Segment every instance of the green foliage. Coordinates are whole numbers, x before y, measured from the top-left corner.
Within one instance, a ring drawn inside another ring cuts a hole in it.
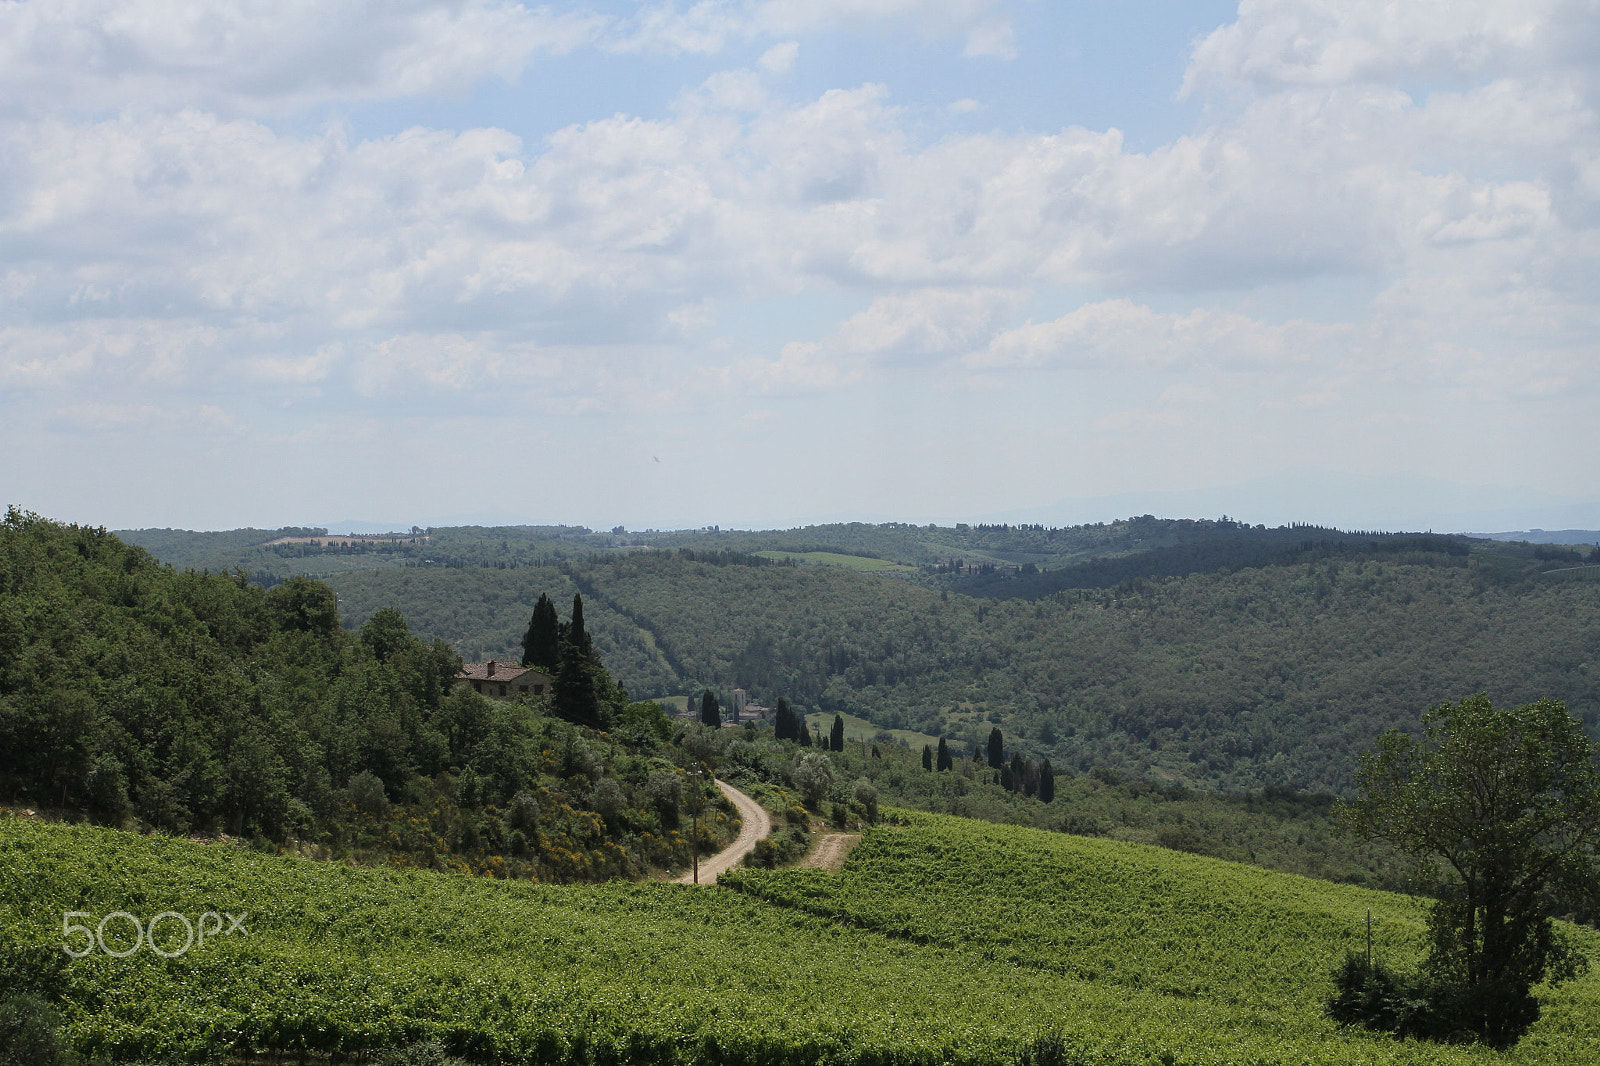
[[[1499,698],[1521,703],[1554,693],[1595,729],[1600,727],[1600,587],[1588,582],[1536,582],[1503,573],[1482,554],[1374,553],[1061,594],[1041,601],[980,602],[898,580],[835,569],[703,564],[663,552],[592,558],[559,570],[407,570],[342,576],[334,584],[353,616],[397,602],[421,632],[488,655],[516,655],[509,643],[541,591],[581,584],[597,648],[630,692],[669,694],[733,688],[755,636],[770,650],[754,698],[869,719],[885,730],[912,729],[972,749],[997,725],[1027,758],[1049,757],[1057,771],[1105,766],[1133,776],[1238,792],[1273,785],[1340,791],[1352,788],[1358,753],[1386,728],[1416,728],[1415,714],[1440,690],[1493,688]]]
[[[925,773],[917,750],[885,742],[876,757],[852,743],[841,753],[827,754],[836,782],[865,778],[879,791],[880,805],[906,807],[1051,830],[1161,846],[1329,880],[1400,890],[1413,886],[1404,861],[1387,844],[1362,842],[1337,832],[1329,816],[1334,796],[1303,793],[1279,786],[1238,796],[1220,795],[1138,780],[1124,781],[1109,772],[1098,775],[1051,774],[1056,793],[1052,802],[1006,790],[983,760],[953,756],[949,773]],[[757,735],[754,766],[724,755],[721,775],[755,795],[770,783],[799,792],[795,774],[803,748]]]
[[[793,713],[786,698],[779,696],[774,715],[774,736],[780,740],[798,740],[799,734],[805,727],[804,718]]]
[[[17,993],[0,997],[0,1066],[67,1066],[80,1061],[77,1055],[63,1047],[59,1035],[60,1015],[50,1003],[36,995]]]
[[[716,696],[707,688],[702,694],[700,701],[700,722],[708,728],[719,729],[722,723],[721,709]]]
[[[1448,1021],[1406,1019],[1421,1028],[1468,1032],[1498,1048],[1514,1043],[1539,1015],[1530,990],[1542,981],[1569,976],[1572,956],[1555,936],[1549,908],[1587,903],[1600,885],[1600,750],[1559,702],[1547,699],[1515,708],[1495,708],[1485,694],[1431,708],[1425,715],[1421,741],[1393,730],[1362,761],[1359,798],[1342,811],[1343,823],[1356,835],[1387,840],[1408,854],[1441,863],[1445,871],[1430,918],[1429,999]]]
[[[806,805],[817,811],[833,786],[835,778],[833,763],[823,751],[807,752],[801,756],[792,775],[795,784],[805,797]]]
[[[1293,1063],[1297,1066],[1487,1066],[1481,1050],[1403,1043],[1336,1026],[1319,1015],[1331,986],[1307,960],[1352,947],[1366,906],[1379,915],[1379,950],[1407,959],[1422,947],[1421,909],[1413,900],[1291,878],[1162,850],[888,811],[893,823],[870,829],[841,872],[741,870],[724,876],[736,894],[657,884],[554,886],[305,862],[229,847],[0,818],[0,958],[22,944],[59,944],[62,912],[247,911],[248,936],[218,937],[178,958],[88,956],[67,966],[60,1035],[73,1049],[131,1062],[355,1058],[397,1051],[477,1062],[570,1064],[920,1066],[1222,1066],[1229,1063]],[[1555,1066],[1595,1060],[1600,986],[1591,978],[1564,986],[1526,1041],[1495,1061],[1506,1066]]]
[[[535,605],[526,631],[522,641],[523,654],[521,662],[523,666],[534,666],[549,671],[554,671],[560,663],[561,627],[555,606],[547,594],[541,593]]]
[[[177,573],[105,533],[12,511],[0,529],[0,796],[36,806],[85,813],[107,823],[254,838],[305,854],[555,880],[635,876],[688,861],[688,843],[645,791],[651,770],[675,767],[669,723],[653,704],[631,708],[626,693],[591,655],[579,665],[601,717],[621,719],[617,735],[599,735],[545,717],[546,700],[496,703],[452,683],[461,662],[447,644],[415,638],[395,608],[373,611],[357,635],[340,628],[332,590],[307,578],[294,578],[267,591],[234,575]],[[515,842],[501,830],[501,808],[520,792],[538,797],[544,815]],[[719,842],[735,830],[731,813],[721,807],[707,830]],[[599,787],[605,778],[617,778],[615,795]]]

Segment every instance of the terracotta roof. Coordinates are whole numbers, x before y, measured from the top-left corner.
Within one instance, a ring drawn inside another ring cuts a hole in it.
[[[498,683],[509,682],[530,674],[534,675],[548,683],[551,675],[535,667],[522,667],[514,661],[491,661],[483,663],[465,663],[462,670],[455,676],[457,680],[493,681]],[[488,671],[491,666],[495,669],[492,674]]]

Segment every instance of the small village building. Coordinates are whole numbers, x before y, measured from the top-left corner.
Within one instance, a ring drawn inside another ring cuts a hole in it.
[[[466,663],[454,679],[456,685],[469,685],[475,692],[497,699],[509,699],[524,695],[545,695],[550,693],[552,680],[549,674],[537,668],[521,666],[513,662],[490,660],[484,663]]]

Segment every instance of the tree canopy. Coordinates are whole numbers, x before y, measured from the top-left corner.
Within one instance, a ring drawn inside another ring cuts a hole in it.
[[[1420,1035],[1466,1029],[1493,1046],[1509,1046],[1539,1015],[1530,989],[1543,980],[1570,976],[1572,961],[1552,926],[1549,907],[1594,898],[1600,865],[1600,754],[1560,701],[1546,699],[1512,708],[1495,708],[1486,694],[1430,708],[1421,739],[1390,730],[1361,761],[1358,798],[1339,812],[1344,825],[1359,836],[1383,840],[1434,867],[1438,896],[1430,922],[1431,953],[1425,965],[1427,1009],[1400,1020]]]
[[[710,728],[721,728],[722,721],[720,705],[716,697],[710,690],[706,689],[701,696],[700,705],[700,722]]]
[[[561,638],[561,628],[556,608],[547,593],[541,593],[532,613],[529,624],[522,641],[523,652],[522,665],[536,667],[552,672],[559,666]]]

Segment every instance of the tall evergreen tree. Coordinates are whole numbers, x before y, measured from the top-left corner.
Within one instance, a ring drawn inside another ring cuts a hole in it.
[[[808,748],[813,746],[812,735],[808,725],[803,715],[797,715],[797,733],[796,737],[801,747],[806,747]]]
[[[1026,796],[1032,796],[1036,790],[1036,781],[1031,760],[1025,760],[1019,754],[1012,757],[1011,768],[1016,790]]]
[[[522,641],[523,652],[522,665],[552,671],[558,667],[560,658],[561,629],[557,610],[547,594],[541,593]]]
[[[1045,758],[1042,763],[1039,774],[1038,797],[1044,803],[1052,803],[1055,795],[1055,781],[1052,767],[1049,759]]]
[[[706,688],[701,698],[700,715],[701,723],[711,728],[720,728],[722,722],[720,706],[712,691]]]
[[[597,680],[600,667],[594,657],[570,642],[564,642],[552,684],[552,711],[556,716],[576,724],[597,728],[603,724]]]
[[[987,741],[987,761],[989,766],[994,769],[1000,769],[1004,766],[1003,747],[1003,737],[1000,729],[996,726],[992,729]]]
[[[950,752],[946,739],[941,736],[939,742],[937,752],[937,770],[944,771],[953,769],[953,757]]]
[[[835,718],[830,731],[829,746],[831,750],[840,752],[844,751],[845,725],[841,716],[836,714]]]
[[[591,655],[593,651],[591,638],[586,630],[581,595],[575,593],[573,603],[572,616],[565,635],[567,642],[575,646],[586,656]]]
[[[932,771],[934,766],[932,749],[928,745],[924,745],[922,752],[922,764],[925,771]]]
[[[795,717],[785,698],[780,697],[777,703],[774,721],[774,735],[777,740],[791,740],[796,739]]]

